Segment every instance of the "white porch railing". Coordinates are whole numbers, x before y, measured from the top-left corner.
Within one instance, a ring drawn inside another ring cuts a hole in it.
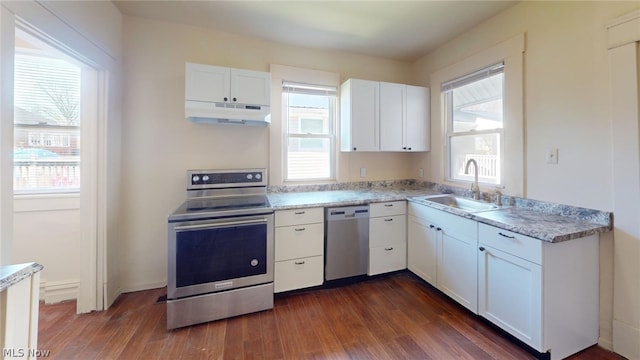
[[[80,186],[80,165],[78,161],[67,161],[49,160],[45,161],[33,160],[16,160],[14,163],[14,191],[29,191],[41,189],[53,190],[57,189],[66,190],[77,188],[78,190]]]
[[[469,160],[474,158],[477,163],[478,167],[478,177],[482,178],[486,178],[495,180],[499,180],[500,176],[500,171],[499,167],[498,158],[496,155],[476,154],[466,154],[464,160],[464,162],[461,167],[459,173],[464,175],[464,167]]]

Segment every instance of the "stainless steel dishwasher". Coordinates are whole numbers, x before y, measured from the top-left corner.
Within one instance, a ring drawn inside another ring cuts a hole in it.
[[[325,216],[326,221],[325,226],[325,280],[332,280],[339,279],[366,274],[368,269],[369,251],[369,208],[367,204],[363,206],[355,206],[331,208],[327,208]]]

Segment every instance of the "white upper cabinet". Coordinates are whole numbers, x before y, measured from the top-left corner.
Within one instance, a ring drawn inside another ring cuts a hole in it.
[[[404,146],[404,129],[403,124],[406,114],[404,105],[406,102],[406,86],[402,84],[380,82],[380,151],[402,151]]]
[[[386,152],[403,151],[428,151],[430,142],[429,97],[429,88],[393,83],[349,79],[342,85],[341,94],[341,151],[382,151]]]
[[[266,72],[254,71],[224,67],[190,63],[186,63],[186,77],[185,96],[186,100],[209,102],[250,104],[255,105],[263,105],[268,106],[270,102],[271,73]]]
[[[408,148],[403,150],[420,152],[421,151],[430,151],[430,89],[425,87],[406,85],[406,102],[405,111],[406,115],[403,128],[404,134],[404,142],[403,146]]]
[[[341,122],[341,151],[379,151],[379,109],[378,104],[380,87],[379,82],[363,80],[351,79],[341,85],[341,110],[340,114]]]

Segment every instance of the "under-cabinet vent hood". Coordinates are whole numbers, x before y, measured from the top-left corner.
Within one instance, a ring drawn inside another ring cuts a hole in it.
[[[232,103],[185,100],[185,114],[187,119],[197,123],[220,124],[246,125],[251,126],[267,126],[270,122],[270,107],[263,105],[252,105]]]

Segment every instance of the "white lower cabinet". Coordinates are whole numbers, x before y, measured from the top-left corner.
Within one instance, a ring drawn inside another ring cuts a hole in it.
[[[275,211],[275,254],[274,289],[276,293],[309,287],[323,284],[324,270],[324,208],[307,209],[283,210]]]
[[[556,243],[550,243],[480,223],[479,228],[478,261],[479,274],[478,279],[479,314],[512,335],[541,353],[550,352],[552,359],[561,359],[597,343],[599,334],[598,305],[599,292],[598,287],[598,235]]]
[[[373,275],[405,269],[407,266],[407,243],[406,236],[407,232],[406,215],[406,201],[393,201],[395,202],[374,203],[370,204],[369,235],[369,258],[368,275]]]
[[[410,203],[409,209],[408,242],[408,268],[412,271],[476,314],[478,310],[477,303],[477,222],[419,204]]]

